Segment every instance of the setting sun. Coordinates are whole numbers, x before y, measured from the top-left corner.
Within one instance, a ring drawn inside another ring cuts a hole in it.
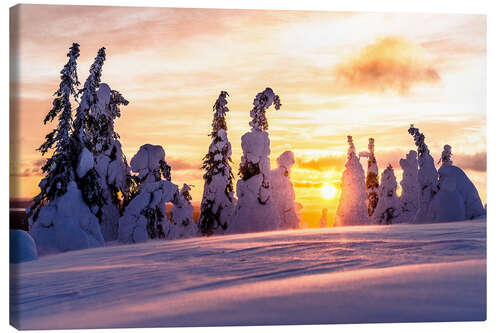
[[[322,188],[322,196],[326,199],[332,199],[335,195],[337,192],[337,190],[335,186],[329,185],[324,185]]]

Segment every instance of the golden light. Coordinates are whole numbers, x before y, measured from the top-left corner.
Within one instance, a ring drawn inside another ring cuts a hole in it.
[[[322,196],[326,199],[333,199],[337,192],[337,188],[335,186],[329,185],[324,185],[322,188]]]

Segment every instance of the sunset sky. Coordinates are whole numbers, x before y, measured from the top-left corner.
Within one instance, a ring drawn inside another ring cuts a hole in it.
[[[79,80],[83,83],[98,49],[105,45],[107,54],[101,79],[129,100],[116,124],[124,151],[129,161],[143,143],[163,145],[167,161],[172,167],[172,180],[179,185],[186,183],[195,185],[192,193],[194,202],[200,202],[203,189],[201,160],[208,150],[213,105],[221,90],[229,92],[228,135],[233,147],[233,171],[236,175],[241,155],[240,137],[248,130],[253,98],[266,87],[271,87],[281,97],[282,109],[268,111],[272,167],[282,151],[293,150],[296,162],[291,175],[297,199],[304,206],[303,217],[311,226],[318,225],[322,207],[328,208],[331,224],[339,197],[324,199],[321,188],[329,183],[339,187],[347,149],[346,136],[352,135],[358,152],[367,150],[368,138],[374,137],[380,174],[389,162],[395,167],[397,179],[402,180],[398,161],[409,149],[416,149],[407,130],[411,122],[424,133],[431,152],[437,163],[444,144],[453,146],[454,163],[465,170],[478,189],[482,200],[486,202],[486,18],[482,15],[346,13],[327,12],[103,7],[20,5],[11,12],[11,55],[14,79],[11,83],[10,197],[32,197],[38,193],[37,185],[40,180],[41,156],[36,150],[52,126],[43,126],[43,119],[51,106],[52,95],[58,88],[60,71],[67,60],[66,53],[72,42],[80,43],[81,55],[78,61]]]

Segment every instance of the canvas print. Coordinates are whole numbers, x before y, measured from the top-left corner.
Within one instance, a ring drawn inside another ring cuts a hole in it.
[[[17,329],[57,329],[249,325],[276,325],[486,320],[486,16],[480,15],[85,6],[20,4],[10,10],[10,321]]]

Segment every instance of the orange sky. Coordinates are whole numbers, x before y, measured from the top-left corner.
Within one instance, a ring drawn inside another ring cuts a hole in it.
[[[399,182],[401,176],[398,161],[410,149],[415,148],[406,128],[413,122],[424,134],[436,162],[445,143],[453,147],[455,165],[463,168],[478,188],[482,199],[486,201],[486,17],[481,15],[404,14],[149,8],[20,5],[11,11],[11,39],[12,79],[10,141],[11,197],[29,197],[35,195],[40,177],[40,154],[35,151],[50,128],[41,124],[51,105],[52,95],[59,83],[59,72],[66,61],[67,48],[75,41],[81,45],[81,55],[78,62],[80,81],[84,82],[98,48],[105,45],[107,53],[102,79],[130,101],[115,124],[128,160],[143,143],[161,144],[165,149],[174,182],[194,184],[193,199],[200,202],[203,188],[201,160],[208,148],[213,105],[221,89],[229,92],[228,134],[232,144],[235,175],[241,155],[240,138],[248,129],[249,115],[254,95],[269,86],[281,96],[282,110],[268,112],[272,165],[283,150],[294,150],[297,162],[292,172],[297,199],[304,207],[303,215],[310,225],[318,225],[322,207],[329,207],[331,224],[338,198],[326,200],[320,195],[323,184],[339,184],[347,148],[345,135],[352,135],[358,151],[366,150],[369,137],[374,137],[380,172],[389,163],[394,164]]]

